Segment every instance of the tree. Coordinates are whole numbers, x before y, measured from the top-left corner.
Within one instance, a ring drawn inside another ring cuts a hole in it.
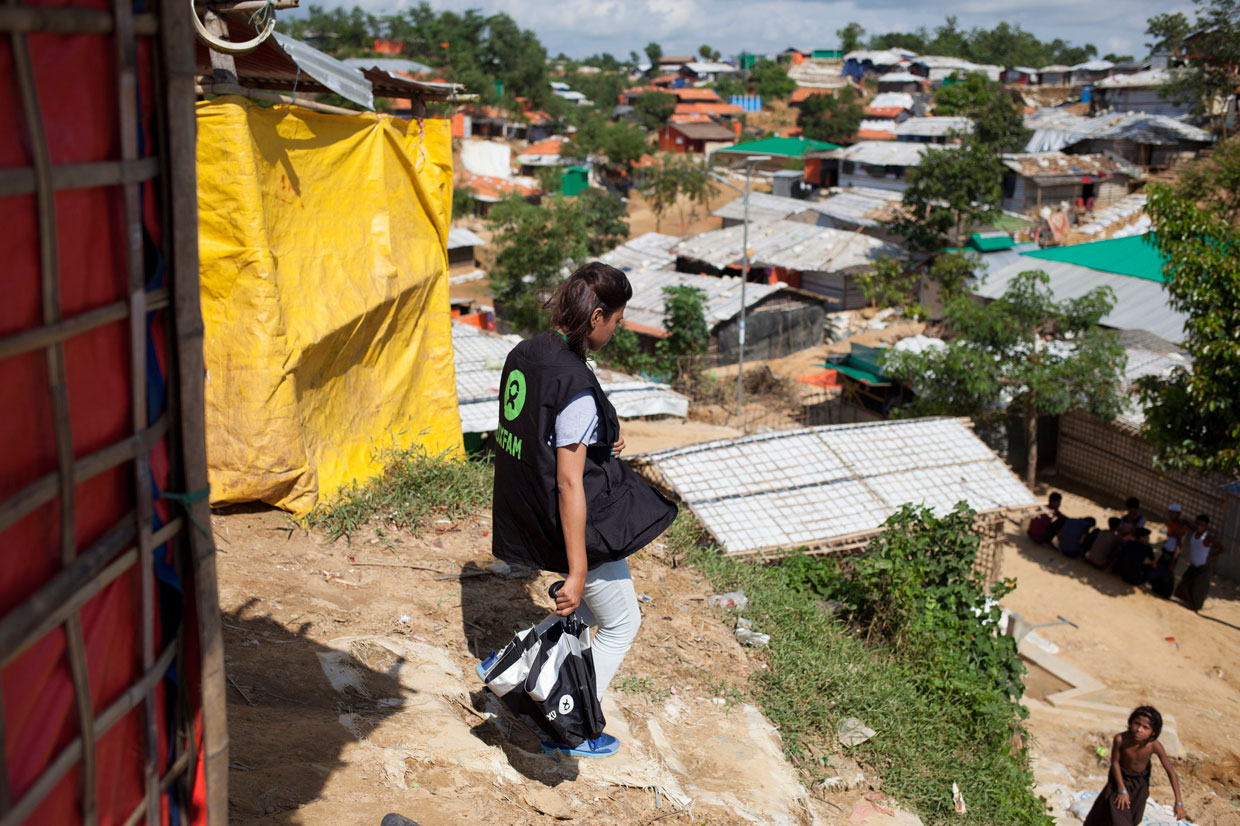
[[[915,301],[915,292],[920,279],[913,269],[908,267],[908,262],[883,254],[875,260],[871,269],[859,275],[858,280],[861,291],[872,307],[903,307]]]
[[[854,140],[863,116],[863,108],[857,93],[852,87],[844,87],[836,92],[811,95],[801,105],[796,124],[802,128],[806,138],[845,144]]]
[[[882,50],[896,48],[902,48],[920,54],[929,53],[927,46],[929,35],[925,27],[919,27],[911,32],[890,32],[872,36],[869,41],[869,48],[875,50]]]
[[[601,173],[612,179],[622,178],[634,163],[648,150],[648,135],[642,128],[626,121],[611,122],[597,110],[589,110],[584,115],[571,139],[565,143],[561,150],[561,156],[584,159],[594,157]]]
[[[751,71],[748,80],[748,85],[751,91],[765,99],[786,98],[796,89],[797,85],[789,76],[785,67],[772,61],[762,60],[757,62]]]
[[[892,232],[903,237],[911,249],[935,253],[949,246],[962,247],[966,233],[975,223],[990,219],[997,211],[1001,197],[1002,165],[995,151],[972,136],[966,136],[959,146],[926,147],[920,165],[910,171],[908,184],[903,197],[903,207],[894,218],[882,223]]]
[[[1171,308],[1186,314],[1184,347],[1193,358],[1192,370],[1179,370],[1166,379],[1151,377],[1139,381],[1140,394],[1146,406],[1143,434],[1155,446],[1157,463],[1171,467],[1240,474],[1240,357],[1240,342],[1235,335],[1240,314],[1240,198],[1240,137],[1217,145],[1211,163],[1182,178],[1177,187],[1153,186],[1147,208],[1153,220],[1153,237],[1167,262],[1164,271]]]
[[[983,108],[997,95],[1001,92],[1001,87],[980,72],[970,72],[962,79],[957,78],[956,82],[941,87],[934,92],[935,116],[970,116],[975,112]]]
[[[1186,16],[1181,12],[1158,14],[1147,19],[1147,28],[1144,32],[1151,37],[1153,42],[1145,43],[1152,53],[1176,53],[1181,49],[1185,37],[1192,32],[1192,27]]]
[[[650,90],[643,92],[633,101],[634,114],[641,125],[650,131],[655,131],[663,127],[675,110],[677,99],[674,95],[663,92]]]
[[[658,69],[659,61],[663,54],[661,46],[656,42],[651,42],[646,45],[644,51],[652,67]]]
[[[1134,56],[1130,54],[1123,54],[1109,53],[1103,56],[1103,59],[1116,64],[1122,64],[1134,62]]]
[[[717,50],[712,49],[709,45],[703,45],[699,47],[698,54],[705,62],[718,62],[721,57],[721,53]]]
[[[1021,110],[1014,99],[1001,84],[994,82],[978,71],[969,74],[961,81],[935,91],[935,115],[966,116],[973,120],[973,134],[977,140],[997,153],[1014,152],[1023,149],[1029,138],[1030,130],[1024,126]]]
[[[835,31],[840,40],[841,50],[846,53],[856,50],[861,46],[862,38],[865,33],[865,29],[858,23],[854,22],[850,22],[842,28]]]
[[[704,163],[700,164],[687,156],[681,159],[664,155],[646,173],[644,185],[641,191],[655,215],[657,231],[661,226],[661,218],[671,207],[679,207],[682,229],[687,224],[688,212],[695,205],[706,206],[718,190],[710,179],[708,170]]]
[[[1000,298],[986,305],[962,294],[947,304],[947,324],[955,338],[942,347],[921,352],[889,351],[882,362],[886,375],[910,383],[919,398],[900,412],[909,415],[968,415],[983,426],[1002,412],[1022,422],[1029,456],[1024,479],[1031,488],[1035,481],[1037,458],[1037,416],[1060,415],[1081,408],[1107,421],[1122,411],[1121,378],[1126,359],[1116,333],[1097,326],[1115,303],[1109,288],[1098,288],[1076,299],[1056,301],[1049,288],[1049,277],[1039,270],[1020,273]]]
[[[551,198],[541,206],[534,206],[518,197],[512,197],[495,205],[489,213],[488,224],[493,232],[492,243],[498,250],[490,270],[490,284],[502,316],[519,330],[532,331],[546,326],[547,318],[543,305],[564,277],[587,259],[613,247],[628,236],[628,228],[623,205],[607,194],[587,189],[575,198]]]
[[[697,372],[697,359],[706,353],[709,342],[709,328],[705,319],[705,295],[699,288],[687,286],[663,287],[665,299],[663,322],[664,329],[668,331],[668,337],[657,342],[655,348],[658,369],[665,375],[670,375],[677,379],[695,376]]]
[[[1221,110],[1240,84],[1240,0],[1193,0],[1199,7],[1191,44],[1184,45],[1186,65],[1172,71],[1172,80],[1159,92],[1167,99],[1190,104],[1195,115],[1211,117],[1217,123],[1221,121]]]
[[[476,191],[467,185],[465,186],[454,186],[453,190],[452,207],[452,215],[453,219],[473,213],[476,200]]]

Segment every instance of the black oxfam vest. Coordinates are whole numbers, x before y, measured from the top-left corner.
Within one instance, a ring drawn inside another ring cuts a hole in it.
[[[561,573],[569,572],[559,512],[556,476],[556,451],[553,444],[556,417],[573,397],[583,391],[592,391],[599,411],[599,445],[588,446],[583,476],[587,510],[585,535],[588,569],[627,557],[651,542],[669,526],[676,516],[677,506],[638,477],[623,461],[608,455],[619,431],[617,414],[589,367],[555,333],[547,332],[518,344],[507,357],[501,379],[499,427],[496,433],[492,553],[504,561]]]

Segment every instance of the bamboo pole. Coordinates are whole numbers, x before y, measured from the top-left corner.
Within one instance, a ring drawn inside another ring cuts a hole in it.
[[[20,33],[81,34],[107,35],[114,31],[115,22],[111,13],[105,10],[70,7],[31,6],[11,4],[0,7],[0,32]],[[158,30],[155,15],[148,13],[134,14],[134,32],[140,36],[153,36]]]
[[[52,189],[58,191],[68,189],[82,189],[144,181],[153,178],[158,172],[158,158],[148,157],[129,162],[109,161],[52,166]],[[34,168],[15,168],[0,170],[0,197],[34,193],[36,185]]]
[[[53,324],[45,325],[8,336],[0,339],[0,360],[27,352],[44,348],[56,342],[62,342],[89,331],[126,318],[130,311],[130,304],[126,301],[119,301],[62,320]],[[168,306],[170,302],[170,291],[165,287],[148,292],[145,302],[146,310],[157,310]]]
[[[358,115],[364,113],[360,110],[355,110],[323,103],[290,95],[282,95],[274,92],[254,90],[235,83],[213,82],[203,82],[195,87],[196,94],[236,95],[258,100],[294,105],[320,112],[331,114]]]
[[[170,260],[177,342],[176,357],[180,412],[180,439],[186,491],[205,491],[208,486],[204,421],[203,362],[203,326],[199,294],[195,139],[193,29],[188,17],[190,9],[178,0],[159,0],[159,12],[164,35],[160,46],[166,81],[163,100],[169,128],[165,160],[170,190],[170,226],[165,228],[165,235],[171,234],[173,255]],[[209,824],[226,824],[228,816],[228,745],[223,642],[213,541],[209,533],[195,529],[187,531],[191,554],[201,663],[203,738],[206,816]],[[209,505],[204,498],[185,505],[193,523],[210,525]]]
[[[128,273],[131,425],[134,436],[138,438],[145,428],[148,416],[146,386],[147,356],[146,348],[145,263],[141,206],[139,184],[130,180],[121,186],[125,233],[125,262]],[[151,668],[155,657],[154,626],[156,613],[155,598],[153,530],[153,497],[148,453],[139,451],[132,463],[138,540],[140,656],[144,673]],[[123,164],[138,161],[137,40],[134,31],[132,0],[114,0],[119,139]],[[145,800],[147,824],[159,824],[158,755],[159,725],[153,684],[143,695]]]
[[[53,760],[39,777],[8,812],[0,817],[0,826],[21,826],[32,812],[53,790],[74,765],[84,759],[84,738],[79,736],[69,743]],[[91,727],[91,742],[95,741],[102,737],[141,702],[143,694],[160,681],[175,655],[175,645],[170,643],[155,662],[153,667],[123,693],[94,720]],[[212,825],[225,821],[211,821]]]
[[[168,430],[168,418],[166,414],[153,425],[137,436],[131,437],[76,460],[73,466],[74,475],[77,480],[84,481],[98,474],[115,467],[150,449]],[[0,503],[0,531],[4,530],[40,506],[55,499],[58,491],[57,475],[53,473],[42,477]]]
[[[39,241],[39,262],[43,324],[60,322],[61,303],[56,214],[51,178],[51,163],[28,39],[26,33],[14,31],[11,35],[13,59],[35,174]],[[62,567],[70,566],[76,554],[76,509],[73,447],[63,344],[56,342],[46,348],[46,359],[56,445],[59,516],[60,559]],[[82,763],[79,779],[81,817],[85,826],[97,824],[96,763],[92,700],[81,618],[75,611],[65,621],[66,652],[72,680],[81,741]]]

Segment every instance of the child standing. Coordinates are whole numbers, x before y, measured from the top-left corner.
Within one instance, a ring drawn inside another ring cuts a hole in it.
[[[1161,714],[1151,706],[1140,706],[1129,715],[1127,731],[1115,735],[1112,746],[1110,775],[1107,784],[1097,798],[1086,819],[1084,826],[1133,826],[1142,822],[1149,791],[1151,757],[1157,754],[1167,774],[1175,796],[1174,813],[1177,820],[1187,819],[1177,776],[1162,746],[1157,740],[1162,728]]]

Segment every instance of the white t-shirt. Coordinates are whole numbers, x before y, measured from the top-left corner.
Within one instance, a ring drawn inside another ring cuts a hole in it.
[[[587,389],[574,396],[557,416],[556,420],[553,446],[557,448],[580,443],[588,446],[597,442],[599,425],[598,407],[592,392]]]

